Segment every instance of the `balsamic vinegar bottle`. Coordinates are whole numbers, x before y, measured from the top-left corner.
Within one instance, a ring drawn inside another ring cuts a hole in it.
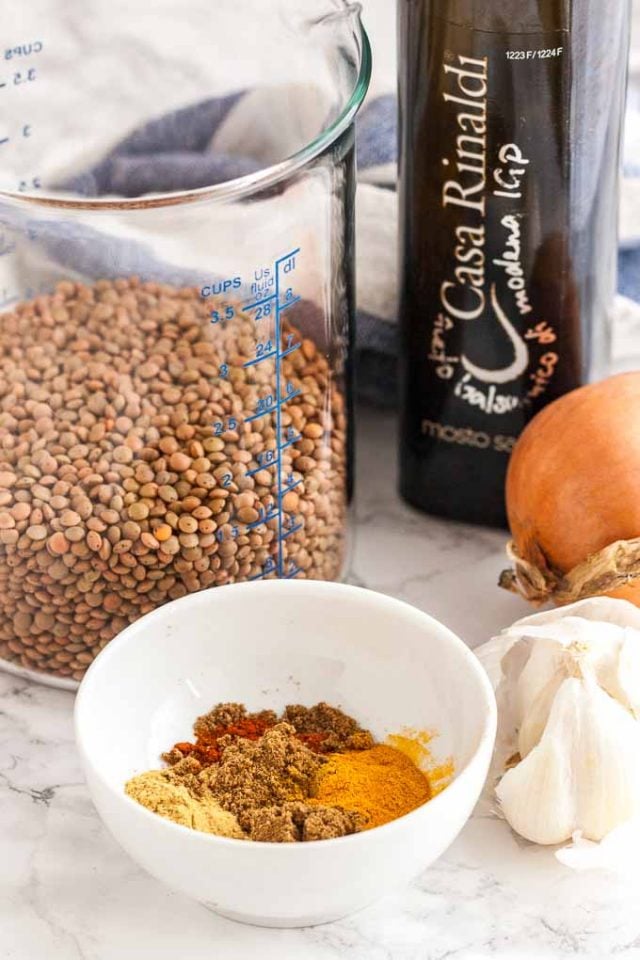
[[[471,522],[504,525],[504,481],[510,451],[528,420],[544,405],[603,370],[608,355],[609,308],[615,289],[619,149],[624,107],[630,10],[627,0],[399,0],[401,253],[401,494],[412,504],[428,512]]]

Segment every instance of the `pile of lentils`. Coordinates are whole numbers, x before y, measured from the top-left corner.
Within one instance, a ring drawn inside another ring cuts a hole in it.
[[[294,395],[281,411],[281,430],[293,441],[282,454],[281,475],[290,489],[281,499],[288,537],[278,545],[278,519],[268,519],[277,505],[275,468],[264,465],[264,454],[277,448],[276,418],[271,412],[247,424],[260,398],[274,393],[275,360],[244,367],[256,354],[256,341],[269,335],[239,311],[227,325],[210,323],[214,300],[203,300],[196,288],[180,288],[128,278],[87,284],[60,282],[53,293],[22,304],[0,319],[0,656],[30,669],[79,680],[98,651],[129,623],[162,603],[205,588],[268,575],[281,549],[288,571],[305,578],[336,579],[343,563],[346,496],[345,404],[329,363],[313,341],[301,338],[293,326],[286,329],[287,343],[301,343],[281,361],[281,389]]]

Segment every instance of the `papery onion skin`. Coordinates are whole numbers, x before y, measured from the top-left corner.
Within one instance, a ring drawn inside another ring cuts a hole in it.
[[[629,541],[640,537],[640,372],[620,375],[577,389],[549,405],[531,421],[516,444],[509,465],[506,488],[507,513],[516,554],[548,580],[548,596],[528,597],[541,603],[548,599],[565,602],[580,598],[565,596],[554,584],[596,554],[618,541]],[[609,584],[606,578],[589,585],[592,593],[624,598],[640,606],[640,570],[628,569]],[[504,584],[513,589],[521,589],[512,579]]]

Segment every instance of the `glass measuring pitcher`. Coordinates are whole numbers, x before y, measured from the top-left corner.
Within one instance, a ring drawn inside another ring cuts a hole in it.
[[[64,0],[37,0],[12,11],[0,51],[0,657],[5,666],[73,686],[97,653],[120,629],[160,604],[206,587],[277,577],[338,578],[343,567],[350,480],[350,353],[354,303],[353,270],[354,119],[369,84],[370,52],[356,5],[342,0],[215,0],[189,0],[178,7],[170,0]]]

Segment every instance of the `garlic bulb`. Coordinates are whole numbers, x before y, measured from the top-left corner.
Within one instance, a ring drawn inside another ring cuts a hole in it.
[[[538,844],[560,844],[577,833],[588,840],[599,841],[620,825],[640,815],[640,609],[625,601],[597,597],[520,620],[493,642],[502,644],[501,678],[498,689],[500,739],[505,757],[512,756],[495,790],[503,813],[515,831]]]

